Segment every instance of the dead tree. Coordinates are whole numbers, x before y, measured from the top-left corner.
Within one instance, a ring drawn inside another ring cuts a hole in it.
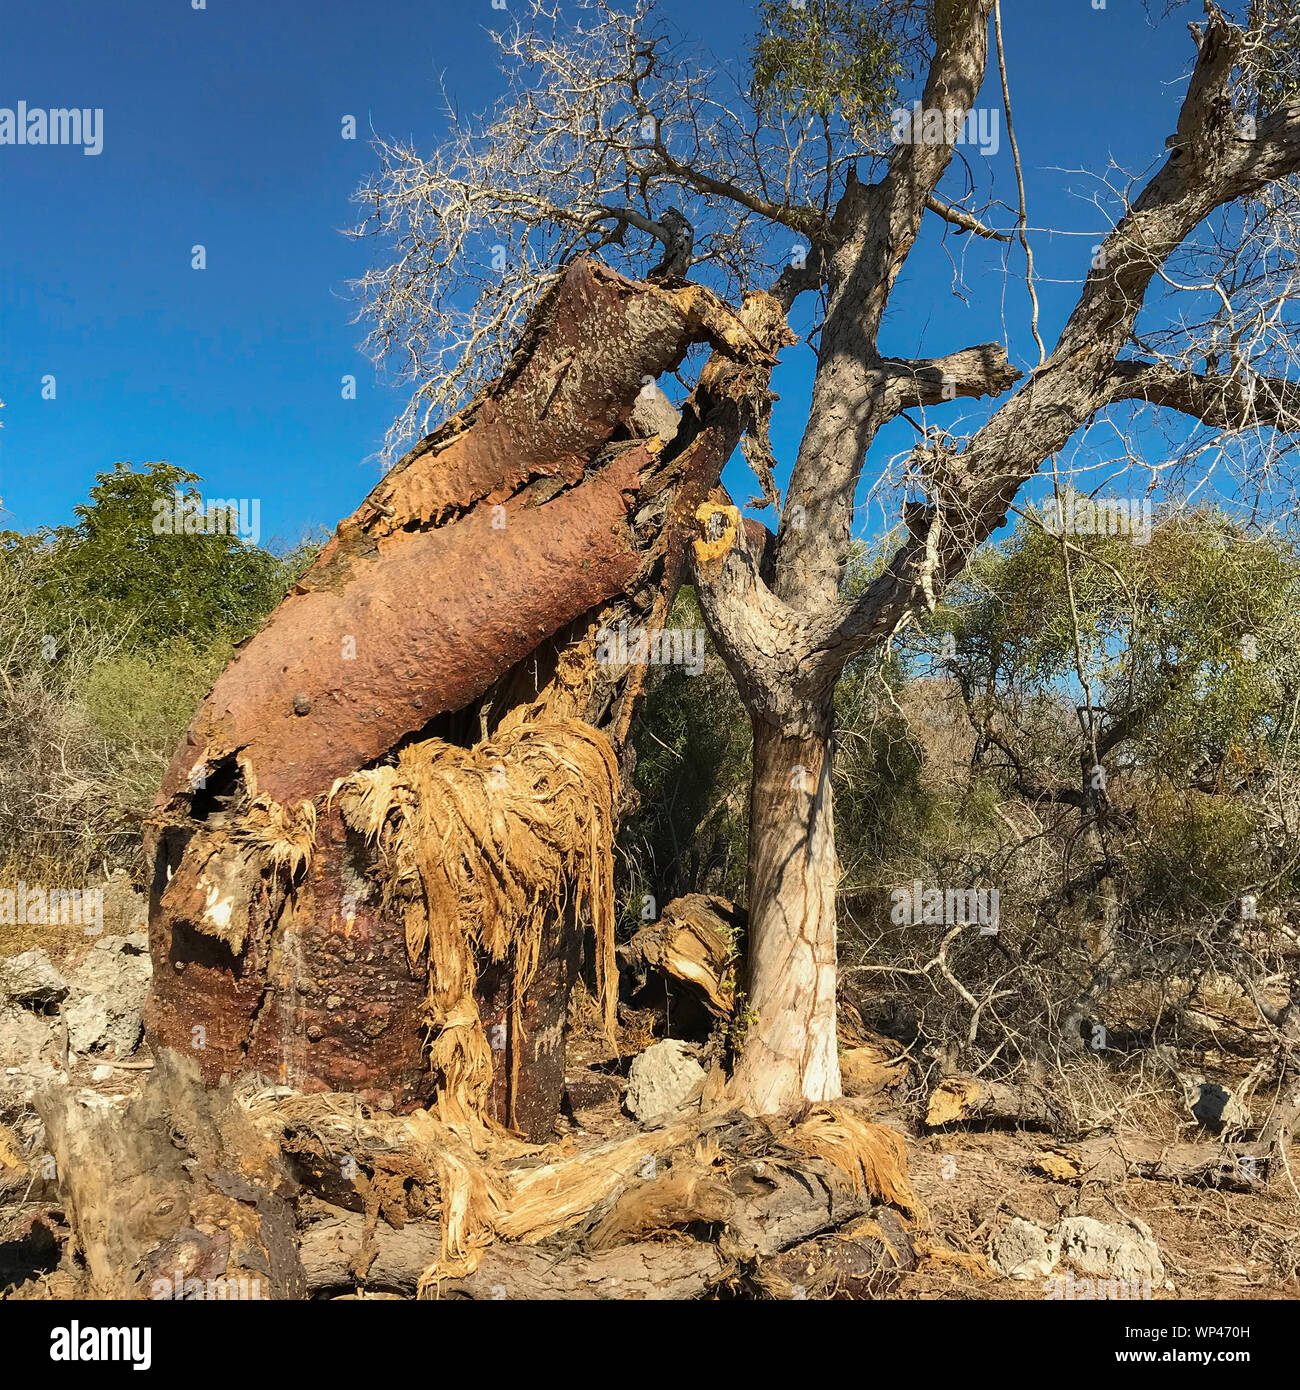
[[[615,759],[623,751],[645,668],[598,661],[597,638],[604,627],[661,627],[681,576],[688,528],[739,438],[744,401],[763,386],[788,333],[779,302],[754,294],[735,312],[699,286],[673,290],[626,281],[593,261],[577,261],[539,306],[504,378],[409,453],[377,486],[212,688],[176,755],[158,796],[147,847],[155,867],[150,912],[155,973],[147,1020],[153,1042],[195,1057],[209,1083],[255,1071],[295,1087],[362,1091],[396,1106],[426,1103],[442,1080],[428,1066],[429,1035],[482,1033],[495,1051],[489,1113],[543,1136],[558,1112],[567,1006],[582,940],[575,910],[542,914],[536,940],[515,951],[509,922],[482,960],[461,962],[471,985],[442,978],[411,938],[414,893],[384,882],[385,826],[368,836],[346,819],[346,779],[429,749],[428,763],[462,749],[458,772],[493,791],[521,762],[520,726],[553,731],[569,720],[594,730]],[[677,365],[694,342],[708,342],[716,353],[668,438],[639,423],[656,400],[645,384]],[[625,791],[615,767],[601,823],[588,828],[607,843]],[[493,738],[502,746],[496,766],[480,764]]]

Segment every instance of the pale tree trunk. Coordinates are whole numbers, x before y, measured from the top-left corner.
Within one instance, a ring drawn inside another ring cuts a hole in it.
[[[848,661],[884,647],[909,624],[922,620],[981,545],[1003,525],[1019,489],[1096,414],[1116,401],[1143,400],[1219,424],[1247,421],[1249,408],[1286,430],[1300,422],[1293,382],[1254,378],[1249,401],[1208,374],[1184,373],[1147,361],[1122,360],[1148,287],[1161,266],[1215,209],[1251,195],[1300,167],[1300,116],[1290,110],[1267,117],[1254,140],[1240,140],[1229,92],[1246,37],[1213,8],[1208,24],[1193,31],[1199,51],[1168,158],[1105,240],[1059,342],[1022,388],[963,442],[929,430],[908,461],[908,478],[925,497],[903,503],[906,538],[862,593],[841,594],[863,464],[880,428],[913,407],[1002,394],[1019,379],[1001,346],[991,343],[933,359],[902,360],[881,355],[877,339],[891,295],[920,227],[954,151],[948,143],[900,142],[879,182],[863,186],[853,174],[819,241],[826,301],[811,415],[786,493],[771,585],[747,547],[738,509],[717,503],[696,512],[701,534],[694,547],[696,588],[711,634],[751,716],[793,740],[830,732],[830,723],[808,724],[807,711],[829,710],[835,683]],[[806,1066],[799,1026],[813,1016],[814,999],[799,1002],[801,950],[818,960],[808,941],[814,897],[799,866],[818,838],[808,823],[802,837],[780,825],[782,801],[765,810],[755,787],[753,973],[758,1002],[753,1055],[742,1062],[751,1095],[761,1091],[751,1078],[764,1064],[778,1070],[758,1109],[794,1089],[786,1078]],[[984,81],[992,0],[952,0],[934,9],[935,52],[921,105],[954,116],[970,112]],[[780,797],[778,764],[802,761],[755,745],[755,775]],[[817,908],[820,937],[833,942],[833,913]]]
[[[768,1114],[799,1103],[832,1100],[842,1094],[836,1035],[836,894],[838,867],[834,843],[830,740],[823,736],[791,737],[760,719],[755,719],[749,839],[749,949],[742,1007],[747,1026],[732,1083],[736,1101],[756,1114]]]
[[[882,356],[876,339],[892,287],[915,240],[933,191],[953,155],[950,145],[900,143],[881,182],[863,186],[851,167],[844,194],[827,227],[822,247],[826,302],[811,409],[783,508],[771,588],[748,550],[736,510],[722,506],[697,512],[702,534],[695,547],[696,588],[709,629],[755,724],[754,775],[749,854],[750,901],[748,1030],[734,1083],[742,1103],[760,1114],[841,1094],[835,1030],[835,896],[837,876],[830,786],[834,686],[853,651],[837,630],[861,469],[878,430],[907,407],[1001,391],[1018,379],[1001,347],[989,344],[938,359],[907,361]],[[922,100],[925,108],[969,112],[983,81],[991,0],[954,0],[934,12],[936,50]],[[884,611],[919,592],[938,560],[933,526],[916,536],[918,555],[871,587],[870,635],[846,634],[860,652],[882,645],[902,626],[901,617]],[[810,790],[799,792],[800,768]]]

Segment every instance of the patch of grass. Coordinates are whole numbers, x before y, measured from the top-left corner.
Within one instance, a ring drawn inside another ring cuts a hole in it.
[[[0,921],[0,957],[9,957],[36,948],[42,948],[55,960],[80,953],[89,939],[79,924],[26,923]],[[42,858],[20,859],[10,857],[0,864],[0,888],[16,892],[19,882],[44,889],[79,889],[88,886],[74,865],[67,862]]]

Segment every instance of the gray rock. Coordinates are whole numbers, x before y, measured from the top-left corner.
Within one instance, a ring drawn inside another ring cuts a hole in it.
[[[121,1058],[130,1055],[139,1044],[143,1030],[143,1010],[151,973],[151,961],[139,934],[127,937],[104,937],[98,940],[70,981],[70,999],[63,1011],[71,1049],[81,1055],[104,1052]]]
[[[41,1008],[56,1004],[68,995],[69,987],[45,951],[35,948],[12,957],[0,959],[0,1005],[9,1004]]]
[[[0,1121],[10,1125],[30,1112],[35,1096],[52,1085],[66,1084],[67,1075],[63,1068],[66,1051],[66,1030],[59,1017],[48,1017],[15,1007],[0,1010]]]
[[[1126,1227],[1108,1226],[1090,1217],[1073,1217],[1062,1220],[1055,1229],[1054,1236],[1059,1244],[1061,1260],[1082,1274],[1100,1278],[1139,1281],[1149,1279],[1155,1287],[1164,1286],[1165,1272],[1159,1250],[1149,1227],[1138,1219]]]
[[[1201,1081],[1194,1085],[1190,1106],[1191,1113],[1200,1125],[1214,1133],[1221,1133],[1225,1128],[1238,1129],[1249,1126],[1249,1117],[1235,1094],[1217,1083]]]
[[[60,1069],[63,1058],[63,1026],[58,1018],[47,1018],[16,1007],[0,1011],[0,1069],[10,1075],[47,1076]]]
[[[691,1054],[691,1045],[678,1040],[664,1040],[649,1047],[631,1063],[625,1097],[626,1108],[636,1119],[650,1121],[674,1112],[689,1099],[693,1090],[704,1080],[706,1073]]]
[[[1003,1231],[990,1243],[990,1256],[995,1267],[1006,1277],[1018,1280],[1028,1280],[1046,1277],[1056,1266],[1060,1253],[1059,1242],[1038,1226],[1020,1218],[1014,1218]]]

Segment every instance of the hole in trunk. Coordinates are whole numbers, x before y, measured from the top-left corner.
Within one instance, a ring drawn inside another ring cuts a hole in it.
[[[45,1215],[41,1214],[20,1225],[12,1239],[0,1241],[0,1290],[14,1286],[58,1269],[61,1255],[61,1241]]]

